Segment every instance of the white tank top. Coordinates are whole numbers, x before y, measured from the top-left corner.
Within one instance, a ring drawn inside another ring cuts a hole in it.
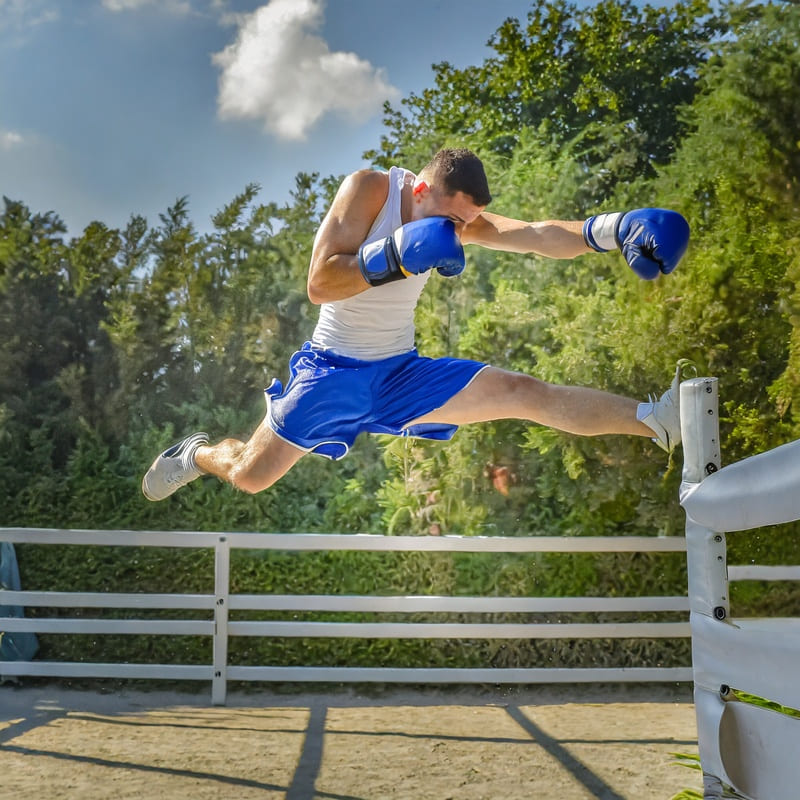
[[[413,275],[404,279],[371,288],[350,298],[321,305],[319,319],[311,340],[314,346],[332,350],[342,355],[367,361],[378,360],[407,352],[414,348],[414,311],[431,271],[419,276]],[[401,212],[401,190],[409,177],[413,178],[413,172],[393,166],[389,171],[389,190],[387,200],[377,216],[365,241],[370,242],[387,237],[402,225]]]

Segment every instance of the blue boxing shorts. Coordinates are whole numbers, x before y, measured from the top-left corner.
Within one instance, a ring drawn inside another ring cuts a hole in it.
[[[313,347],[308,341],[290,359],[290,377],[286,390],[277,379],[266,390],[268,424],[278,436],[300,449],[336,460],[344,457],[360,433],[387,434],[441,440],[451,439],[457,429],[456,425],[434,423],[409,426],[410,422],[440,407],[470,383],[487,364],[465,359],[420,357],[416,350],[377,361],[363,361]]]

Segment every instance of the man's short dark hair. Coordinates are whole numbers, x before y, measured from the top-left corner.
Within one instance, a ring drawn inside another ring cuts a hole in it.
[[[440,186],[447,195],[452,195],[457,192],[461,192],[467,195],[479,206],[487,206],[492,199],[483,165],[480,159],[471,150],[464,148],[447,148],[438,151],[422,171],[434,175],[436,184]]]

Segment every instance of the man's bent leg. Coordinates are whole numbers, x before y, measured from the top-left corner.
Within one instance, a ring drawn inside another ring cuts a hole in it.
[[[246,443],[235,439],[226,439],[215,445],[206,445],[199,447],[195,454],[195,460],[198,467],[205,473],[213,475],[231,484],[242,491],[253,494],[268,488],[289,471],[305,452],[277,436],[264,420]]]
[[[625,434],[653,436],[653,429],[637,419],[638,401],[633,399],[586,387],[574,387],[547,383],[531,376],[490,366],[481,371],[469,384],[438,409],[416,420],[412,424],[434,422],[458,425],[509,418],[528,420],[560,430],[580,435]]]

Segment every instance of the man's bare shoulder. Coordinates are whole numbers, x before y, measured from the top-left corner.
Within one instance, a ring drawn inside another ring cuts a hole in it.
[[[389,179],[388,173],[384,171],[369,169],[361,169],[353,172],[346,176],[342,182],[341,186],[341,190],[349,192],[355,192],[362,193],[366,195],[377,195],[381,194],[385,195],[388,193]]]
[[[342,180],[333,203],[327,215],[331,221],[358,218],[367,218],[370,225],[381,207],[387,200],[389,189],[389,180],[388,173],[369,169],[362,169],[349,174]]]

